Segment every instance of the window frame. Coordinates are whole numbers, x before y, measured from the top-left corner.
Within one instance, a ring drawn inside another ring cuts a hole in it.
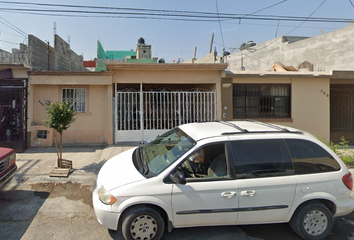
[[[233,119],[291,119],[291,103],[292,91],[290,83],[266,83],[268,84],[260,83],[233,83],[232,98]],[[282,101],[286,101],[285,106],[277,105],[277,103]],[[244,101],[242,105],[237,105],[238,100]],[[237,113],[238,109],[242,110],[238,115]],[[285,112],[280,112],[283,108]]]
[[[73,96],[74,95],[75,95],[77,90],[84,90],[84,106],[85,110],[83,111],[79,111],[75,109],[74,108],[74,104],[75,104],[77,100],[73,98],[73,102],[71,103],[69,101],[69,104],[71,104],[73,103],[73,107],[72,105],[71,109],[76,111],[76,112],[80,114],[84,113],[88,113],[88,107],[87,96],[87,92],[88,92],[86,87],[62,87],[61,90],[61,100],[62,102],[66,102],[66,98],[64,101],[64,90],[74,90]]]

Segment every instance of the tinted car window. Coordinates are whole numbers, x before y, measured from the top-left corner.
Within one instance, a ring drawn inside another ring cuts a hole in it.
[[[256,178],[276,176],[284,176],[294,174],[293,167],[290,155],[285,143],[283,139],[269,140],[255,140],[235,141],[231,143],[233,155],[236,163],[236,176],[238,179],[251,178]]]
[[[287,139],[286,142],[290,151],[292,158],[295,170],[295,174],[305,174],[325,172],[336,171],[340,170],[340,165],[328,152],[318,145],[312,142],[304,140],[292,139]]]

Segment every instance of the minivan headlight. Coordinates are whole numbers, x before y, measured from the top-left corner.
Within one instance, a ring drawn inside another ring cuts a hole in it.
[[[101,202],[107,205],[111,205],[115,203],[116,201],[115,197],[110,194],[102,187],[100,188],[99,188],[97,192],[100,200],[101,200]]]

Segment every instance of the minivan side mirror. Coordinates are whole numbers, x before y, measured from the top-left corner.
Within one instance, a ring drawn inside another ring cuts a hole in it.
[[[186,184],[186,180],[184,175],[181,171],[177,171],[173,174],[172,172],[169,176],[169,179],[173,182],[179,184],[185,185]]]

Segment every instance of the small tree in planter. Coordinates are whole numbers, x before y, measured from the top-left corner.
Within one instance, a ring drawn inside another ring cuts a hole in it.
[[[57,102],[53,103],[50,103],[49,108],[45,111],[47,112],[46,119],[43,121],[45,126],[49,128],[52,128],[60,134],[59,150],[59,154],[57,148],[57,153],[59,157],[58,160],[58,167],[61,168],[62,166],[62,139],[63,131],[67,130],[76,119],[75,117],[76,113],[75,111],[71,109],[71,105],[65,102],[61,103],[62,102]]]

